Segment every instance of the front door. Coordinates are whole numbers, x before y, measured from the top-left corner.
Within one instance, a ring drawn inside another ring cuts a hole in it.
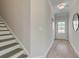
[[[67,20],[63,20],[63,21],[56,20],[55,25],[55,30],[56,28],[55,33],[55,38],[58,39],[66,39],[67,41],[68,37],[68,24]]]

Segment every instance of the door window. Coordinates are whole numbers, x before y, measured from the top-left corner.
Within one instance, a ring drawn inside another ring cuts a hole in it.
[[[58,22],[58,33],[65,33],[65,22]]]

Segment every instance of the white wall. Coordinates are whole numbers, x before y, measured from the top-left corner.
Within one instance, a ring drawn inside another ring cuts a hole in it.
[[[70,16],[69,25],[69,36],[70,42],[72,45],[74,49],[78,54],[79,56],[79,30],[76,32],[74,31],[72,25],[72,21],[74,13],[78,12],[79,14],[79,0],[74,0],[74,2],[71,7],[70,12],[71,12]]]
[[[1,10],[0,8],[1,12],[1,15],[5,20],[8,24],[18,37],[20,40],[24,45],[26,49],[30,52],[30,0],[0,0],[1,4],[0,7],[1,5]]]
[[[31,0],[31,57],[36,57],[36,56],[39,57],[39,56],[42,57],[47,50],[51,41],[50,32],[51,29],[50,29],[50,21],[49,20],[50,19],[50,8],[47,0]],[[52,28],[52,27],[51,28]]]

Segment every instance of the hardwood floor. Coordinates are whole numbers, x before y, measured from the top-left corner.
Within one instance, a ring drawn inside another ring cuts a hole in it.
[[[60,39],[62,40],[55,40],[55,41],[47,56],[49,58],[78,58],[79,57],[75,52],[70,44],[68,40],[64,40]]]

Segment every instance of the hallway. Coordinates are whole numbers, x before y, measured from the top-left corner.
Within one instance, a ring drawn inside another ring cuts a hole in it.
[[[26,57],[33,58],[47,58],[48,55],[48,58],[78,58],[79,54],[79,22],[79,0],[0,0],[0,32],[0,58],[28,58]],[[76,15],[76,18],[74,18],[74,15]],[[58,39],[62,39],[64,40],[56,40]],[[77,31],[74,30],[75,27]],[[68,41],[64,39],[69,39]],[[78,21],[73,21],[76,20]]]
[[[19,43],[16,38],[7,26],[4,20],[0,17],[0,58],[23,58],[27,57],[26,53],[25,52]]]
[[[72,47],[69,42],[69,41],[64,40],[60,39],[59,40],[55,40],[55,41],[53,45],[48,54],[48,58],[78,58],[78,56],[74,51]]]

